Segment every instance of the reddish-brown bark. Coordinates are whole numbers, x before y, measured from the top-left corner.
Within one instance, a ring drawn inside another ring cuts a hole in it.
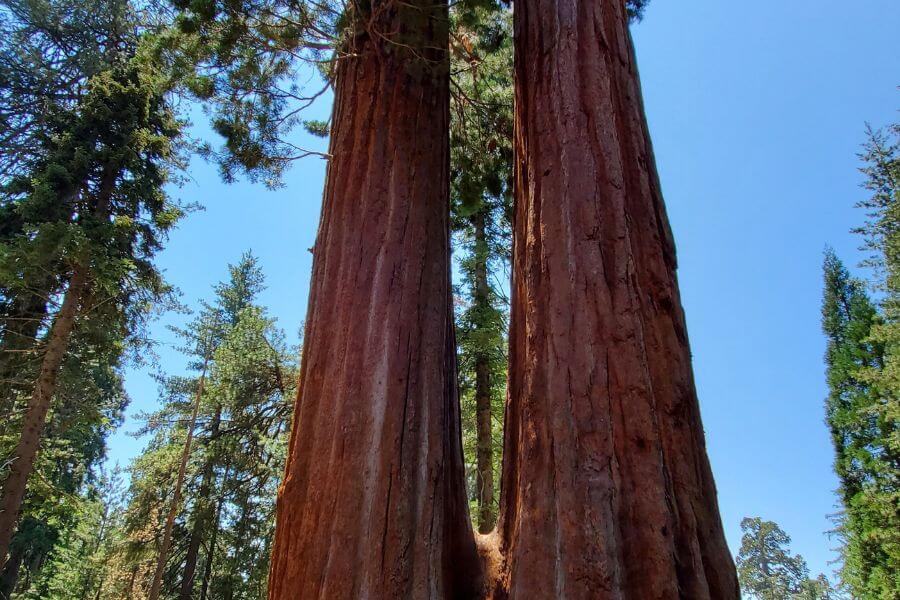
[[[515,8],[516,62],[516,193],[510,370],[499,538],[504,561],[496,595],[519,599],[737,599],[739,595],[734,567],[723,535],[694,386],[687,335],[675,275],[675,254],[649,140],[623,0],[517,0]]]
[[[72,276],[59,311],[56,315],[46,343],[39,373],[23,419],[20,437],[13,454],[8,474],[3,482],[0,498],[0,567],[6,561],[10,543],[15,532],[26,490],[26,484],[32,472],[44,431],[46,418],[57,386],[59,371],[65,356],[88,283],[87,269],[81,265]]]
[[[423,0],[404,3],[372,2],[370,15],[358,17],[376,33],[360,32],[346,56],[338,60],[329,167],[315,254],[298,397],[285,477],[279,495],[269,591],[270,600],[378,598],[466,598],[479,580],[465,494],[459,422],[449,268],[448,90],[446,6]]]

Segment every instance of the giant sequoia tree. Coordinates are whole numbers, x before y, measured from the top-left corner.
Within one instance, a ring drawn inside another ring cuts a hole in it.
[[[459,424],[449,266],[448,27],[446,3],[415,0],[404,3],[387,0],[353,5],[344,16],[348,21],[342,55],[335,67],[335,101],[329,163],[321,222],[316,244],[299,391],[285,477],[280,491],[269,590],[270,599],[375,597],[382,598],[448,598],[466,595],[476,583],[474,546],[465,499]]]
[[[324,70],[336,89],[327,180],[315,257],[298,398],[285,478],[280,492],[269,598],[394,597],[434,598],[475,595],[481,578],[464,496],[449,281],[447,7],[442,3],[379,1],[349,4],[336,10],[326,3],[261,3],[249,0],[238,5],[210,3],[208,12],[186,2],[182,30],[202,48],[227,48],[225,76],[200,74],[193,88],[217,101],[217,129],[226,136],[225,168],[277,174],[284,162],[282,126],[290,121],[287,104],[306,101],[272,85],[292,72],[291,61],[323,46],[337,51]],[[735,569],[724,542],[699,416],[675,274],[675,259],[646,129],[628,27],[645,3],[616,0],[581,0],[566,4],[532,0],[516,5],[516,210],[510,384],[498,547],[483,546],[493,558],[489,593],[520,598],[584,597],[737,598]]]
[[[614,0],[577,0],[566,4],[543,0],[523,0],[515,5],[516,151],[513,280],[509,389],[499,535],[503,564],[497,586],[512,598],[739,598],[736,574],[723,535],[692,375],[686,329],[675,276],[675,251],[664,208],[645,119],[625,4]]]

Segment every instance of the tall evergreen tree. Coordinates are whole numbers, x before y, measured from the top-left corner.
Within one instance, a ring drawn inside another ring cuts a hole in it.
[[[469,495],[474,502],[473,511],[479,532],[486,533],[493,528],[498,507],[503,405],[505,396],[507,308],[505,284],[509,272],[512,146],[512,45],[511,14],[499,4],[476,7],[461,2],[453,11],[451,46],[451,208],[454,248],[460,268],[456,325],[457,331],[463,440]]]
[[[108,434],[120,424],[127,398],[123,390],[116,351],[93,352],[98,348],[77,336],[61,370],[59,392],[46,424],[46,440],[35,466],[35,471],[23,504],[21,526],[11,542],[10,557],[0,574],[0,598],[6,598],[14,591],[24,594],[31,583],[45,581],[48,571],[56,564],[57,546],[83,534],[83,517],[93,508],[92,490],[98,487],[97,465],[105,458],[105,441]],[[15,426],[10,426],[0,439],[3,455],[10,456],[18,438]]]
[[[22,422],[22,431],[4,479],[0,512],[0,556],[6,556],[44,429],[44,423],[60,381],[60,371],[77,326],[100,340],[114,342],[124,340],[142,324],[149,303],[165,294],[166,289],[151,259],[181,212],[163,193],[180,128],[166,99],[166,81],[152,62],[138,55],[119,62],[90,79],[89,90],[75,110],[56,115],[53,128],[46,132],[46,153],[29,178],[16,179],[10,186],[16,196],[17,210],[23,212],[48,204],[67,204],[65,219],[35,223],[26,234],[15,236],[0,247],[0,279],[5,289],[26,289],[30,283],[27,273],[36,264],[51,265],[61,288],[52,290],[60,300],[40,349],[40,364]]]
[[[741,521],[742,537],[741,546],[736,560],[739,578],[744,594],[757,600],[836,600],[840,596],[823,574],[814,579],[809,578],[809,571],[805,560],[799,555],[793,555],[789,548],[790,538],[775,522],[765,521],[758,517],[747,517]]]
[[[191,421],[195,423],[192,446],[171,530],[171,550],[164,555],[160,598],[259,598],[266,590],[267,563],[274,526],[274,500],[284,459],[295,374],[293,359],[281,333],[255,299],[263,287],[263,276],[255,258],[248,254],[230,269],[230,279],[215,287],[215,301],[205,304],[196,319],[179,332],[193,368],[199,371],[206,362],[205,386],[199,391],[197,377],[162,377],[164,404],[161,410],[147,417],[145,432],[153,435],[147,450],[134,464],[126,527],[129,550],[124,562],[139,575],[129,593],[142,594],[151,587],[153,565],[159,560],[166,518],[172,504],[177,475]]]
[[[826,415],[836,453],[835,470],[841,482],[840,491],[843,510],[838,517],[842,548],[842,578],[855,597],[894,598],[900,585],[900,417],[900,270],[900,143],[897,136],[900,129],[895,125],[886,132],[869,130],[869,140],[863,152],[865,185],[872,195],[860,204],[870,216],[865,226],[859,229],[871,254],[866,264],[875,268],[878,288],[882,294],[880,310],[866,294],[865,284],[853,278],[831,251],[826,253],[824,272],[823,328],[828,340],[826,355],[827,375],[830,393],[826,403]]]
[[[793,597],[801,591],[801,586],[807,575],[808,569],[803,557],[792,555],[788,547],[791,539],[775,522],[764,521],[758,517],[742,519],[741,526],[743,534],[741,546],[736,562],[742,590],[760,600],[784,600]]]
[[[35,349],[53,311],[50,305],[64,286],[67,271],[58,264],[60,238],[45,230],[73,219],[73,202],[56,201],[52,194],[44,194],[42,200],[26,193],[29,183],[46,164],[46,157],[60,131],[64,115],[73,113],[88,91],[90,78],[113,65],[133,43],[137,25],[136,16],[125,0],[101,0],[97,2],[82,2],[78,0],[4,0],[0,5],[0,123],[4,132],[0,151],[0,244],[9,245],[43,227],[45,231],[28,260],[19,261],[15,280],[0,279],[0,377],[4,384],[0,389],[0,409],[11,410],[15,398],[31,391],[42,355]]]

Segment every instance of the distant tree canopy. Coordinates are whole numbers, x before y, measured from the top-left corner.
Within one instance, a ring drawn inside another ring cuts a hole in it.
[[[198,371],[207,363],[207,378],[203,387],[184,493],[163,578],[163,598],[264,598],[274,517],[275,492],[281,477],[296,378],[294,351],[285,345],[284,336],[257,301],[265,284],[257,259],[247,253],[230,270],[230,279],[216,286],[213,301],[203,304],[199,314],[183,329],[176,330],[192,370]],[[145,593],[159,548],[160,535],[184,442],[198,382],[194,376],[161,376],[162,408],[144,416],[144,433],[152,436],[149,446],[131,467],[131,483],[123,527],[126,551],[120,556],[116,584],[107,593],[114,598],[136,598]],[[130,571],[138,574],[134,582],[127,576]]]
[[[823,574],[814,579],[810,579],[808,567],[802,556],[792,554],[789,548],[790,538],[775,522],[765,521],[758,517],[749,517],[742,520],[741,527],[743,534],[737,560],[738,575],[743,593],[757,600],[837,600],[837,593]]]
[[[631,18],[638,21],[643,18],[645,8],[649,4],[650,0],[627,0],[626,4]]]

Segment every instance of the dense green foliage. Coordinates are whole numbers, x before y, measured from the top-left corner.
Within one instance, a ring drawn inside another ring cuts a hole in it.
[[[110,571],[111,562],[123,541],[121,533],[123,501],[121,475],[117,470],[100,477],[83,491],[77,502],[77,511],[67,516],[71,524],[62,530],[61,538],[31,583],[19,597],[30,600],[52,599],[57,600],[84,600],[102,597],[101,592],[105,590]]]
[[[162,191],[178,163],[181,126],[171,107],[166,79],[158,64],[139,52],[139,37],[145,15],[121,0],[98,2],[5,0],[0,9],[0,111],[3,128],[0,181],[0,372],[3,382],[0,406],[9,417],[0,426],[3,478],[20,436],[20,424],[49,341],[49,330],[65,297],[77,271],[87,280],[86,288],[78,288],[75,331],[66,335],[67,352],[60,368],[51,374],[56,385],[42,444],[21,510],[21,519],[2,577],[3,593],[17,587],[21,592],[40,593],[51,568],[84,532],[80,516],[89,515],[97,482],[96,467],[105,455],[105,437],[119,422],[127,400],[122,387],[121,368],[143,343],[146,322],[169,292],[152,260],[182,212]]]
[[[207,363],[208,375],[202,395],[182,505],[178,509],[173,545],[165,572],[162,598],[264,598],[269,550],[274,526],[274,501],[283,466],[296,374],[293,351],[285,346],[284,337],[256,300],[264,281],[255,259],[247,254],[231,270],[231,280],[216,287],[215,297],[184,330],[178,330],[193,371]],[[164,514],[168,509],[198,382],[194,376],[160,377],[163,404],[161,410],[145,416],[144,433],[152,436],[147,449],[133,464],[124,531],[127,541],[126,572],[137,572],[136,581],[119,577],[129,588],[109,590],[109,598],[141,597],[156,558]]]
[[[512,160],[512,43],[511,14],[498,4],[492,7],[455,10],[451,45],[451,208],[454,248],[461,279],[456,291],[456,318],[463,441],[468,487],[473,516],[482,532],[493,526],[498,505],[506,374],[507,301],[505,290],[509,275]],[[490,426],[478,429],[479,405],[488,415]],[[479,455],[484,472],[479,471]]]
[[[27,176],[44,153],[46,138],[59,111],[72,111],[87,92],[88,81],[128,54],[145,20],[124,0],[1,0],[0,5],[0,133],[0,185],[5,185],[14,176]]]
[[[328,123],[304,118],[304,111],[325,94],[330,84],[328,75],[335,50],[340,44],[342,7],[340,2],[300,0],[241,0],[237,2],[171,0],[176,13],[173,27],[159,44],[172,59],[173,69],[193,97],[201,101],[209,114],[212,127],[225,141],[221,146],[207,140],[200,146],[204,154],[217,162],[226,181],[231,181],[240,173],[271,186],[279,185],[284,171],[294,160],[319,153],[300,147],[294,134],[300,125],[318,136],[327,135]]]
[[[859,204],[868,211],[869,221],[860,230],[872,255],[866,264],[876,268],[876,287],[881,293],[880,307],[866,294],[866,284],[853,278],[832,252],[826,253],[824,273],[823,329],[828,339],[826,355],[827,375],[830,393],[826,403],[826,415],[836,453],[835,470],[840,480],[840,494],[843,510],[838,517],[838,530],[842,543],[842,578],[854,596],[864,598],[895,599],[900,589],[900,386],[900,314],[897,309],[900,295],[900,161],[896,137],[899,129],[894,126],[888,134],[871,130],[864,154],[866,185],[872,196]]]
[[[741,525],[743,535],[739,552],[736,560],[741,587],[744,594],[758,600],[835,600],[839,597],[824,575],[820,575],[815,579],[809,579],[809,571],[805,561],[800,555],[792,555],[789,549],[790,538],[775,522],[765,521],[758,517],[749,517],[742,520]]]

